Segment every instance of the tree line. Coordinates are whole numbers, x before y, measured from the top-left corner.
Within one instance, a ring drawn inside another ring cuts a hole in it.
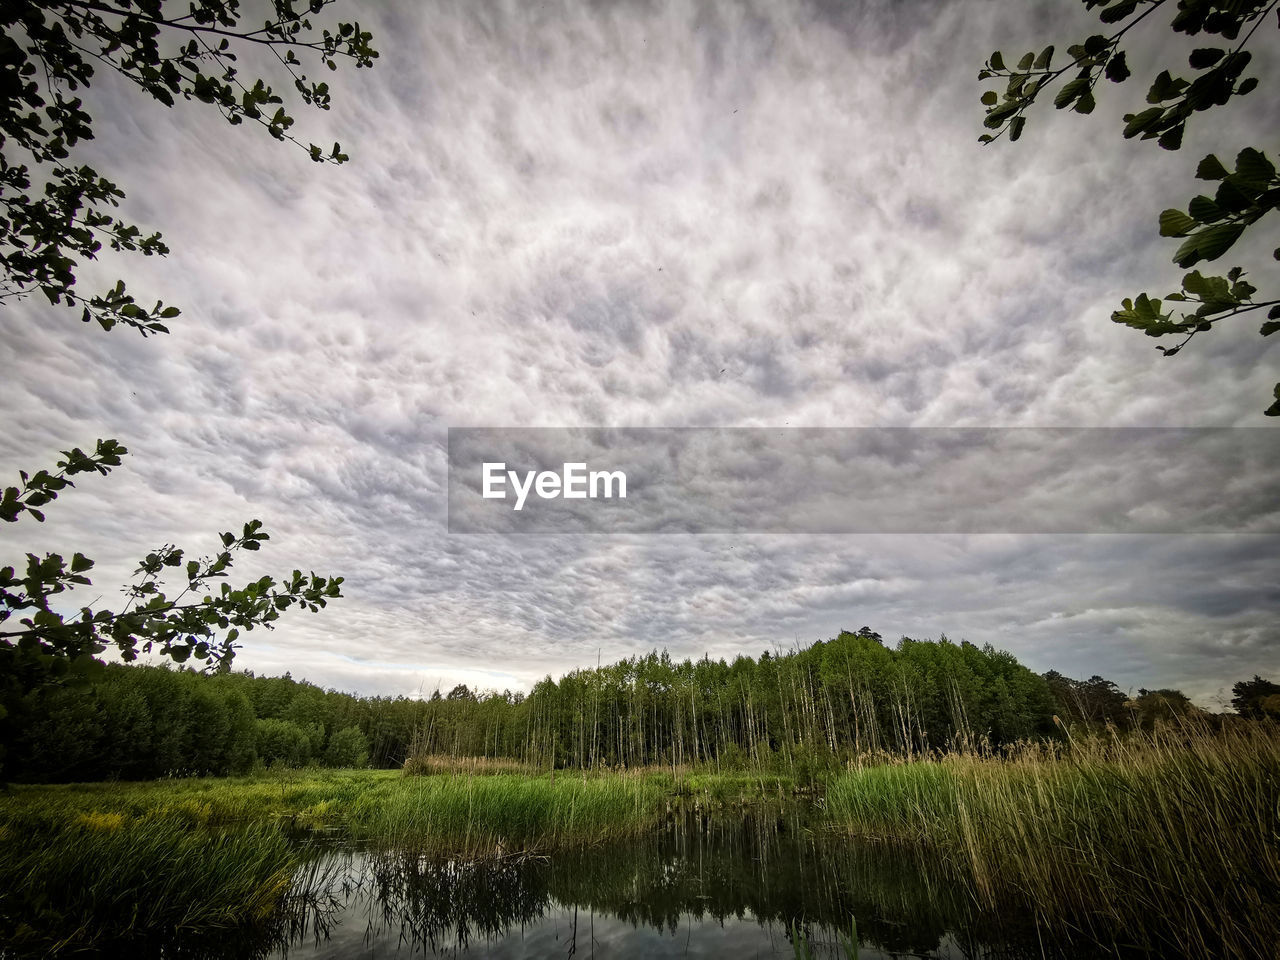
[[[911,756],[933,751],[1000,746],[1017,740],[1060,736],[1064,725],[1111,725],[1122,730],[1199,712],[1179,690],[1144,690],[1131,698],[1102,676],[1077,681],[1053,671],[1039,676],[1006,652],[965,642],[902,640],[893,648],[866,627],[811,646],[747,657],[674,661],[663,651],[540,681],[530,693],[474,692],[462,685],[426,698],[359,697],[285,677],[259,677],[247,672],[208,674],[170,667],[107,665],[91,684],[42,689],[24,712],[30,719],[9,749],[10,779],[61,781],[243,773],[265,766],[398,767],[411,755],[512,759],[536,769],[705,765],[724,769],[765,768],[805,772],[876,754]],[[1236,711],[1252,717],[1280,716],[1280,685],[1257,677],[1236,684]]]

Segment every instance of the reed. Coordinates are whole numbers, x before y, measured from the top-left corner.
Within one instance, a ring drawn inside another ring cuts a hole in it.
[[[363,795],[352,807],[349,828],[353,836],[383,845],[465,854],[542,850],[573,843],[589,843],[642,832],[657,822],[665,792],[648,779],[569,776],[533,778],[500,774],[472,777],[408,777],[384,796]]]
[[[1187,724],[1162,728],[1149,735],[1077,738],[1065,746],[1027,745],[999,757],[973,755],[880,766],[841,776],[829,783],[825,810],[830,823],[861,836],[934,846],[950,857],[979,904],[994,912],[1009,904],[1034,911],[1061,937],[1128,942],[1158,954],[1246,957],[1272,956],[1280,939],[1280,737],[1272,725],[1241,723],[1215,729]]]
[[[161,823],[171,830],[218,831],[252,826],[276,830],[283,836],[318,832],[390,846],[405,846],[447,854],[540,850],[633,834],[652,826],[679,790],[669,775],[592,775],[557,773],[533,777],[508,774],[401,776],[393,771],[362,771],[348,774],[314,771],[280,777],[191,779],[159,782],[18,787],[0,803],[0,829],[18,838],[53,838],[85,816],[120,818],[128,824]]]
[[[0,833],[5,852],[0,858],[0,939],[22,949],[36,947],[51,954],[64,949],[82,949],[101,941],[143,939],[157,931],[202,932],[260,927],[268,922],[288,893],[297,859],[286,839],[276,830],[260,827],[231,830],[192,830],[183,822],[151,818],[135,821],[118,813],[82,814],[63,826],[36,837],[15,837],[7,826]]]
[[[537,775],[540,771],[533,764],[514,759],[472,756],[453,756],[445,754],[413,754],[403,764],[403,773],[407,776],[455,775],[471,776],[495,774],[512,774]]]

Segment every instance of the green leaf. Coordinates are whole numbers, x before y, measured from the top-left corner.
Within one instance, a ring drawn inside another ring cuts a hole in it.
[[[986,91],[981,98],[981,102],[985,105],[990,106],[994,106],[998,99],[998,94],[994,91]]]
[[[1260,334],[1265,337],[1270,335],[1280,329],[1280,320],[1264,322],[1260,328]]]
[[[1049,68],[1054,51],[1054,46],[1049,44],[1036,59],[1034,63],[1034,68],[1038,70],[1046,70]]]
[[[1198,271],[1192,271],[1184,276],[1182,283],[1184,289],[1193,295],[1202,299],[1212,296],[1210,289],[1205,277]]]
[[[1258,289],[1246,280],[1239,280],[1234,282],[1231,288],[1231,296],[1238,301],[1250,301]],[[1236,267],[1236,272],[1240,269]]]
[[[1214,65],[1225,55],[1226,51],[1218,48],[1197,48],[1189,55],[1189,64],[1193,69],[1202,70]]]
[[[1092,35],[1084,41],[1084,50],[1089,57],[1095,57],[1102,53],[1110,44],[1108,38],[1102,35]]]
[[[1018,61],[1018,69],[1025,72],[1032,68],[1035,58],[1035,54],[1032,52],[1028,52]]]
[[[1188,211],[1192,217],[1203,223],[1211,223],[1221,219],[1225,215],[1220,207],[1210,198],[1206,196],[1200,195],[1191,200]]]
[[[1201,160],[1196,171],[1196,177],[1200,179],[1215,181],[1225,178],[1229,172],[1222,164],[1215,155],[1211,154]]]
[[[1025,116],[1017,116],[1010,122],[1009,131],[1010,140],[1015,141],[1020,138],[1025,122]]]
[[[1235,176],[1240,178],[1250,184],[1265,189],[1276,174],[1275,167],[1262,152],[1252,148],[1245,148],[1237,155]]]
[[[998,129],[1012,115],[1021,107],[1017,101],[1006,101],[988,112],[983,122],[985,126],[991,129]]]
[[[1179,210],[1175,209],[1168,209],[1159,214],[1160,236],[1171,237],[1180,237],[1185,236],[1199,224],[1196,220]]]
[[[1227,251],[1239,238],[1245,230],[1245,225],[1238,223],[1221,223],[1207,228],[1198,234],[1199,241],[1197,245],[1199,256],[1208,261],[1215,260]]]
[[[1001,53],[998,51],[994,51],[990,58],[989,62],[992,68],[997,71],[1002,71],[1006,69]]]
[[[1071,103],[1079,96],[1089,89],[1089,80],[1085,78],[1076,78],[1063,85],[1054,100],[1054,106],[1059,109],[1063,109]]]
[[[1199,241],[1198,235],[1192,235],[1176,250],[1172,258],[1174,263],[1183,268],[1193,266],[1202,259],[1198,251]]]
[[[1164,132],[1159,138],[1157,142],[1160,147],[1167,150],[1178,150],[1181,146],[1185,125],[1181,123],[1179,123]]]
[[[1137,8],[1138,0],[1120,0],[1122,1],[1106,8],[1100,14],[1100,20],[1105,23],[1116,23],[1130,16]]]
[[[1136,114],[1128,114],[1124,117],[1126,124],[1123,133],[1124,138],[1131,138],[1142,132],[1145,128],[1159,119],[1164,112],[1162,107],[1153,107]]]
[[[1179,92],[1178,82],[1176,82],[1167,69],[1158,74],[1149,89],[1146,99],[1148,103],[1157,104],[1176,97]]]
[[[1105,70],[1105,75],[1109,81],[1119,83],[1127,79],[1131,74],[1128,67],[1124,51],[1119,51],[1108,60]]]
[[[1086,115],[1091,113],[1097,104],[1091,90],[1086,90],[1078,99],[1073,109],[1075,112]]]

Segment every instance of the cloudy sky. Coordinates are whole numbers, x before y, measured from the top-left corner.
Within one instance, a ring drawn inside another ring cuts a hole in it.
[[[1136,79],[1104,90],[1091,118],[1037,110],[1019,143],[980,147],[979,68],[988,54],[1079,41],[1097,25],[1072,0],[758,0],[754,2],[396,2],[353,9],[382,52],[375,69],[332,73],[333,111],[295,110],[302,141],[341,141],[352,162],[329,167],[194,103],[167,110],[100,74],[89,96],[98,135],[82,156],[126,188],[125,215],[163,233],[173,253],[163,260],[105,259],[79,273],[95,289],[122,275],[134,291],[184,308],[167,338],[88,329],[70,313],[33,301],[4,309],[0,334],[3,473],[51,464],[60,449],[115,436],[132,454],[110,477],[86,479],[56,503],[43,527],[26,522],[4,530],[7,563],[25,550],[81,550],[99,562],[82,602],[112,604],[140,555],[165,542],[211,553],[218,533],[257,516],[273,535],[268,549],[244,562],[245,577],[297,567],[346,576],[345,598],[321,615],[293,614],[276,631],[247,634],[237,665],[364,693],[415,693],[454,683],[520,690],[547,674],[665,646],[674,656],[757,654],[868,625],[887,636],[950,637],[1007,648],[1034,669],[1109,676],[1123,687],[1179,686],[1211,706],[1237,678],[1280,673],[1274,534],[517,536],[449,534],[446,521],[448,427],[1263,426],[1278,354],[1250,322],[1200,339],[1176,359],[1162,360],[1148,338],[1108,321],[1121,296],[1174,289],[1173,242],[1156,237],[1157,213],[1193,195],[1195,162],[1214,149],[1226,158],[1279,125],[1269,27],[1257,42],[1260,92],[1194,121],[1178,154],[1120,139],[1120,115],[1138,107],[1154,69],[1182,64],[1186,46],[1159,35],[1129,53]],[[1275,224],[1262,223],[1235,262],[1274,275]]]

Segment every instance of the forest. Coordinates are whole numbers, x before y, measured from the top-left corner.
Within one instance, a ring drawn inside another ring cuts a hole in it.
[[[89,683],[44,688],[32,694],[4,763],[12,782],[63,782],[247,773],[265,767],[401,767],[410,756],[511,760],[533,770],[576,768],[613,769],[661,766],[783,770],[802,775],[862,758],[978,748],[995,750],[1018,741],[1063,737],[1072,725],[1150,729],[1158,719],[1203,713],[1177,690],[1141,690],[1132,697],[1101,676],[1077,681],[1053,671],[1039,676],[1005,652],[964,642],[901,639],[894,648],[867,627],[806,647],[726,660],[673,660],[663,651],[541,680],[530,693],[474,692],[462,685],[426,698],[353,696],[285,677],[260,677],[248,672],[215,674],[165,667],[109,664]],[[1280,713],[1280,685],[1257,677],[1236,685],[1236,712],[1257,717]]]

